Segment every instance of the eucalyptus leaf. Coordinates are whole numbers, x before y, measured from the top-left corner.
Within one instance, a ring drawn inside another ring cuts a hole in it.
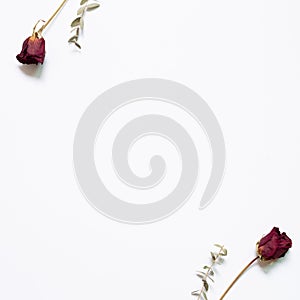
[[[91,3],[93,4],[88,4],[86,7],[88,12],[89,11],[93,10],[99,7],[101,5],[98,3]]]
[[[194,291],[190,294],[194,296],[199,296],[200,295],[200,291],[198,290],[196,291]]]
[[[211,256],[213,261],[217,260],[216,259],[216,257],[215,253],[211,252]]]
[[[203,284],[206,291],[208,291],[209,287],[209,286],[206,280],[203,280]]]
[[[86,6],[84,6],[80,7],[77,11],[77,15],[81,15],[84,11],[86,8]]]
[[[224,248],[220,254],[222,256],[227,256],[228,253],[227,249]]]
[[[218,258],[217,262],[220,266],[224,261],[225,260],[221,257],[219,257],[219,260]]]
[[[83,18],[80,17],[78,17],[72,21],[71,26],[71,27],[75,27],[81,24],[81,19]]]
[[[196,275],[201,278],[206,278],[207,274],[201,271],[199,271],[199,273],[198,271]]]
[[[73,43],[80,49],[81,49],[80,43],[79,45],[77,42],[76,42]]]
[[[78,40],[78,36],[76,35],[74,36],[73,36],[68,40],[69,44],[71,42],[77,41]]]
[[[74,35],[75,35],[79,36],[80,30],[80,29],[77,25],[76,27],[72,28],[71,32],[70,30],[71,33],[75,31]]]
[[[83,30],[84,26],[84,22],[83,18],[80,18],[80,25],[79,23],[81,30]]]

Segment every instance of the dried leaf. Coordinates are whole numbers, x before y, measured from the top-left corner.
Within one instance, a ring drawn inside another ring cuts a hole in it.
[[[69,44],[71,42],[77,41],[78,40],[78,36],[76,35],[74,36],[73,36],[68,40]]]
[[[225,260],[221,257],[218,257],[220,258],[216,261],[219,265],[223,263],[224,261]]]
[[[204,299],[207,300],[208,300],[208,299],[205,292],[202,293]]]
[[[79,29],[80,31],[79,27],[76,27],[72,28],[70,32],[72,33],[72,32],[76,31],[74,34],[78,36],[79,36]]]
[[[215,253],[211,252],[211,256],[213,261],[217,260],[216,259],[216,257]]]
[[[77,42],[76,42],[73,43],[80,49],[81,49],[80,43],[79,45]]]
[[[228,252],[227,253],[227,249],[223,248],[222,252],[220,252],[220,255],[223,256],[227,256]]]
[[[101,5],[98,3],[91,3],[93,4],[88,4],[86,7],[88,12],[89,11],[93,10],[99,7]]]
[[[77,11],[77,15],[81,15],[84,11],[86,8],[86,6],[82,6],[84,7],[80,7]]]
[[[214,281],[210,276],[210,275],[205,273],[201,271],[198,271],[196,275],[202,279],[204,279],[209,278],[213,283]]]
[[[71,27],[75,27],[81,24],[81,22],[82,18],[80,17],[78,17],[72,21],[71,26]]]
[[[203,285],[206,291],[208,291],[209,287],[209,286],[206,280],[201,280],[203,281]]]
[[[196,291],[194,291],[190,294],[194,296],[199,296],[200,295],[200,291],[198,290]]]
[[[81,30],[83,30],[84,26],[84,22],[83,18],[80,18],[80,25],[79,23]]]
[[[198,271],[196,275],[201,278],[205,278],[207,275],[207,274],[201,271]]]
[[[82,5],[86,3],[87,2],[89,1],[87,0],[81,0],[80,5]]]

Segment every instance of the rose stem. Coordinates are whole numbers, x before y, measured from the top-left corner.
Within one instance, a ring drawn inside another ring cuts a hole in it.
[[[42,32],[49,24],[59,12],[68,0],[64,0],[52,15],[45,23],[41,28],[39,31]]]
[[[232,287],[243,274],[258,258],[259,260],[259,256],[256,257],[251,261],[247,265],[237,276],[229,286],[223,294],[219,300],[225,299],[224,298],[229,291]]]

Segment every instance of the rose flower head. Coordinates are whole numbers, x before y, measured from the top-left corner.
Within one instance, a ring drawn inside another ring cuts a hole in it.
[[[39,37],[37,34],[33,34],[33,35],[27,38],[23,43],[22,49],[20,55],[19,53],[16,57],[18,61],[24,64],[36,64],[40,63],[43,64],[45,56],[45,41],[43,37]]]
[[[285,255],[292,246],[292,240],[287,236],[285,232],[281,233],[280,232],[279,228],[275,227],[274,227],[269,234],[268,234],[261,239],[257,244],[257,252],[260,259],[266,261],[284,257]]]

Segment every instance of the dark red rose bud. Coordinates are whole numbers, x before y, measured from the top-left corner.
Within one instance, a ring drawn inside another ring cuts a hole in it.
[[[36,64],[40,63],[43,64],[45,56],[45,42],[44,38],[33,35],[33,36],[28,37],[23,43],[22,49],[21,53],[16,56],[16,57],[18,61],[24,64]]]
[[[268,234],[261,239],[257,244],[257,252],[261,260],[269,260],[276,259],[282,257],[284,257],[287,252],[292,246],[292,240],[287,236],[285,232],[281,233],[280,234],[279,228],[275,227],[274,227],[269,234]]]

